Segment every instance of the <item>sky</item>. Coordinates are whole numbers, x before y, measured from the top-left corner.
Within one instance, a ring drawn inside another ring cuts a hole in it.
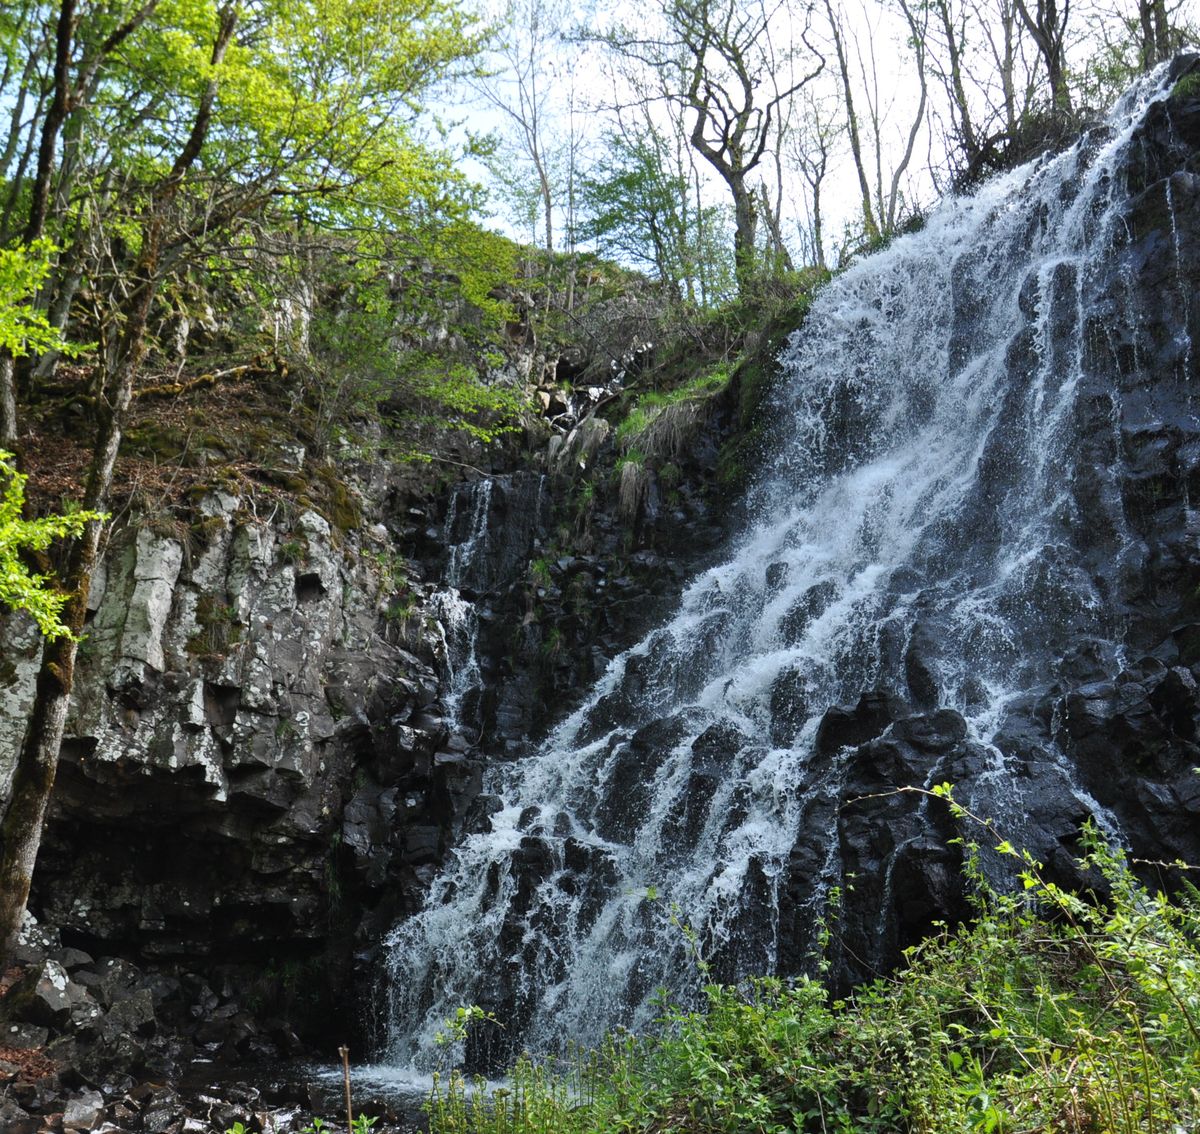
[[[657,4],[595,1],[585,8],[566,0],[484,0],[484,17],[497,23],[509,43],[529,45],[528,15],[537,9],[546,14],[535,34],[538,65],[526,72],[526,88],[535,89],[546,136],[560,143],[570,136],[580,143],[580,162],[585,167],[600,149],[604,128],[612,122],[612,104],[640,93],[612,75],[611,59],[598,46],[580,43],[574,34],[580,27],[603,28],[620,22],[651,34]],[[870,167],[875,164],[876,147],[868,123],[873,105],[879,117],[878,147],[885,189],[907,143],[920,93],[909,30],[893,0],[839,0],[852,69],[857,75],[855,96]],[[929,113],[920,126],[909,168],[901,178],[902,216],[928,210],[946,189],[946,100],[936,83],[929,83]],[[840,247],[854,246],[860,219],[860,192],[845,134],[836,140],[823,193],[823,218],[829,262],[836,262]],[[477,132],[497,132],[502,138],[503,170],[520,188],[532,185],[532,171],[522,168],[512,120],[471,90],[460,87],[443,95],[436,108],[443,115]],[[1069,58],[1077,74],[1098,54],[1096,26],[1111,28],[1134,0],[1075,0]],[[810,39],[827,58],[825,72],[804,91],[831,110],[841,103],[840,84],[821,0],[817,0]],[[801,230],[807,227],[808,191],[796,169],[783,169],[783,231],[795,257],[802,251]],[[764,0],[774,6],[770,27],[776,50],[800,41],[803,1],[790,8],[779,0]],[[986,61],[987,36],[998,36],[994,13],[1001,0],[953,0],[957,8],[969,3],[994,15],[967,18],[967,34],[981,52],[974,59]],[[500,191],[495,193],[489,224],[523,241],[541,239],[541,231],[520,222]],[[501,100],[516,102],[512,52],[498,51],[492,56],[490,88]],[[728,192],[701,161],[707,203],[728,203]],[[1195,20],[1200,0],[1170,0],[1179,20]],[[484,164],[470,160],[466,172],[497,190],[497,179]],[[559,208],[555,220],[556,247],[563,247],[565,212]],[[775,194],[774,161],[770,154],[760,167]],[[986,80],[982,72],[968,75],[968,82]]]
[[[551,42],[541,81],[548,135],[561,138],[573,132],[581,137],[584,165],[602,143],[603,128],[612,121],[611,105],[631,96],[628,86],[613,77],[611,64],[597,45]],[[873,49],[881,122],[881,149],[885,167],[902,153],[919,93],[912,56],[905,44],[907,29],[901,17],[872,0],[848,0],[847,21],[857,48],[857,58],[870,67]],[[847,143],[843,137],[836,142],[830,171],[823,191],[825,232],[837,243],[846,225],[853,225],[859,214],[859,190]],[[505,137],[504,152],[510,154],[515,139],[511,120],[469,89],[461,86],[443,93],[435,109],[446,119],[463,123],[474,132],[497,132]],[[926,206],[938,197],[934,182],[925,172],[930,143],[924,127],[902,189],[912,208]],[[783,207],[785,239],[798,246],[798,228],[807,224],[807,188],[794,170],[784,178]],[[541,235],[515,220],[500,193],[494,195],[488,223],[509,235],[527,241]],[[840,96],[832,53],[826,43],[827,67],[808,89],[831,108]],[[635,5],[599,4],[587,16],[595,27],[640,17]],[[491,83],[507,99],[516,100],[509,59],[499,52],[490,64],[498,73]],[[716,204],[728,204],[727,192],[704,163],[700,163],[707,201]],[[777,43],[800,39],[785,12],[779,11],[771,24]],[[493,187],[496,181],[484,164],[472,158],[463,164],[469,175]],[[503,23],[504,5],[493,2],[487,15],[520,36],[516,25]],[[774,193],[773,158],[769,154],[761,167]],[[563,234],[565,217],[560,214],[554,229]]]

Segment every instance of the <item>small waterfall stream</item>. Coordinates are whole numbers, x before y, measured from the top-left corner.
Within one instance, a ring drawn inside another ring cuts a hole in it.
[[[477,652],[479,621],[474,604],[463,597],[459,589],[474,567],[476,553],[486,549],[488,520],[495,481],[487,477],[461,485],[451,497],[443,527],[443,537],[448,548],[444,577],[445,587],[431,597],[430,607],[442,628],[445,651],[445,707],[448,719],[456,731],[466,731],[477,741],[478,728],[466,703],[481,687],[482,679]]]
[[[1033,782],[1018,775],[1013,735],[1030,692],[1050,685],[1059,659],[1084,640],[1120,664],[1120,613],[1109,601],[1109,580],[1137,567],[1116,481],[1094,451],[1116,443],[1119,409],[1098,410],[1090,366],[1104,332],[1093,312],[1112,313],[1110,255],[1124,240],[1122,159],[1138,121],[1162,92],[1148,83],[1125,97],[1106,127],[1057,157],[1023,167],[938,210],[924,227],[829,283],[785,353],[776,416],[787,425],[751,502],[752,522],[723,564],[693,580],[672,619],[612,663],[598,686],[531,758],[493,765],[486,789],[503,801],[488,829],[468,835],[430,889],[425,909],[396,928],[389,941],[391,1062],[421,1070],[434,1060],[434,1034],[460,1004],[481,1004],[502,1020],[501,1054],[597,1040],[614,1025],[642,1026],[655,1016],[658,989],[686,999],[698,981],[680,923],[686,922],[722,978],[772,970],[780,963],[782,907],[799,838],[815,848],[818,860],[803,883],[815,919],[823,884],[840,870],[833,813],[810,806],[817,795],[835,796],[853,746],[877,732],[837,734],[833,714],[877,695],[956,723],[982,764],[967,794],[1020,824]],[[1103,814],[1048,739],[1037,752],[1038,766],[1067,784],[1082,813]],[[917,778],[936,783],[946,770],[932,757]],[[469,545],[452,550],[450,584]]]
[[[481,728],[479,697],[484,679],[478,654],[479,614],[477,603],[490,592],[513,582],[527,562],[545,503],[545,478],[535,473],[501,477],[486,477],[462,483],[451,496],[442,530],[447,552],[443,588],[431,596],[430,606],[442,628],[445,650],[444,699],[447,716],[453,728],[477,744]]]

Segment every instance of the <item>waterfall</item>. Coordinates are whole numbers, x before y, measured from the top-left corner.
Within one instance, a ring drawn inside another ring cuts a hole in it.
[[[512,583],[520,575],[532,549],[545,504],[545,477],[535,474],[521,473],[509,476],[485,477],[460,484],[451,496],[442,529],[443,541],[447,549],[443,588],[432,595],[430,605],[442,629],[445,665],[443,698],[448,719],[454,729],[477,741],[481,726],[478,698],[484,679],[478,654],[479,618],[478,602],[489,593]]]
[[[451,497],[444,525],[444,537],[449,549],[444,578],[450,587],[457,588],[469,577],[475,565],[480,550],[486,543],[489,516],[495,482],[489,476],[460,486]],[[461,538],[456,538],[461,527]]]
[[[444,646],[444,701],[447,718],[455,731],[478,732],[467,706],[472,696],[482,685],[482,677],[477,652],[479,621],[474,604],[464,597],[459,588],[472,572],[480,552],[486,553],[489,514],[495,481],[487,477],[461,485],[451,496],[443,528],[443,539],[448,549],[444,578],[446,586],[431,596],[430,606],[441,627]]]
[[[802,891],[810,922],[819,914],[824,884],[839,879],[837,807],[816,808],[814,798],[836,799],[856,745],[885,733],[899,717],[891,708],[872,726],[873,706],[904,702],[910,739],[936,719],[954,734],[904,751],[967,751],[977,761],[967,796],[1019,828],[1041,782],[1061,782],[1080,812],[1116,824],[1076,780],[1049,727],[1030,719],[1029,692],[1050,687],[1061,658],[1084,641],[1121,666],[1120,619],[1108,582],[1137,567],[1113,467],[1094,451],[1117,451],[1118,409],[1098,395],[1091,367],[1114,311],[1112,259],[1126,242],[1123,160],[1139,121],[1163,91],[1148,83],[1128,94],[1106,125],[1063,154],[1022,167],[937,210],[924,226],[830,282],[784,353],[775,417],[787,425],[750,500],[751,521],[724,562],[692,581],[672,618],[616,660],[582,705],[528,759],[493,765],[487,789],[500,800],[487,828],[467,835],[431,888],[424,910],[396,927],[389,940],[391,1053],[396,1065],[429,1066],[435,1033],[460,1004],[480,1004],[504,1026],[490,1036],[502,1059],[524,1048],[552,1050],[568,1038],[592,1043],[613,1026],[641,1027],[656,1015],[658,990],[686,1000],[701,978],[691,954],[700,950],[723,979],[780,965],[783,905]],[[930,756],[916,782],[935,783],[948,774],[942,756]],[[810,848],[808,874],[797,881],[797,841]]]

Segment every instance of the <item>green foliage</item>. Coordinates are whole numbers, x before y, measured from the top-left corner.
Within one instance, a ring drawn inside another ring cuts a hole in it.
[[[517,388],[509,385],[485,383],[471,366],[465,363],[447,365],[445,357],[416,352],[405,357],[402,373],[410,391],[429,408],[413,417],[427,427],[462,431],[478,441],[489,443],[503,434],[518,430],[517,418],[525,406],[524,394]]]
[[[318,3],[264,0],[245,21],[218,71],[210,63],[219,0],[163,0],[101,74],[83,141],[88,156],[107,144],[112,164],[134,174],[142,183],[163,172],[191,126],[191,107],[210,78],[219,78],[220,95],[205,150],[205,168],[268,190],[285,214],[325,227],[351,217],[381,219],[425,212],[445,202],[449,182],[458,181],[447,156],[421,143],[410,125],[430,84],[470,68],[481,43],[474,15],[448,0],[401,0],[383,6],[373,0],[322,0]],[[81,42],[96,42],[111,31],[112,5],[86,15],[76,35]],[[157,103],[157,114],[140,113],[141,91]],[[133,216],[138,201],[135,193],[125,203]]]
[[[6,249],[0,248],[0,348],[18,357],[30,353],[38,353],[53,349],[64,350],[65,345],[58,331],[49,325],[45,314],[33,307],[32,298],[49,272],[49,258],[56,250],[50,242],[43,240],[31,246]]]
[[[547,588],[552,585],[552,579],[549,562],[543,557],[532,560],[529,566],[529,575],[534,585]]]
[[[70,596],[56,589],[50,576],[31,572],[21,557],[26,554],[46,551],[57,539],[80,536],[88,523],[105,521],[107,515],[81,510],[29,520],[24,518],[24,491],[27,477],[19,472],[11,462],[12,455],[0,449],[0,602],[12,609],[25,611],[33,617],[43,635],[50,639],[72,636],[70,630],[61,620],[62,610]]]
[[[472,1025],[488,1022],[495,1023],[496,1019],[493,1014],[484,1010],[481,1006],[472,1004],[457,1006],[454,1016],[448,1018],[444,1021],[443,1028],[436,1033],[435,1040],[438,1046],[445,1048],[464,1042]]]
[[[859,989],[849,1000],[832,1000],[817,981],[757,979],[736,987],[708,985],[703,1012],[668,1006],[653,1036],[611,1036],[598,1050],[574,1052],[560,1064],[520,1060],[502,1088],[470,1087],[459,1074],[436,1082],[428,1104],[431,1134],[604,1134],[637,1131],[725,1134],[802,1132],[960,1134],[1051,1134],[1178,1134],[1200,1123],[1200,892],[1185,885],[1181,901],[1150,893],[1136,881],[1123,857],[1088,828],[1083,863],[1106,897],[1088,902],[1046,880],[1036,862],[1023,855],[1025,893],[1005,896],[989,890],[978,867],[978,847],[968,846],[968,880],[976,888],[977,918],[954,933],[946,928],[908,953],[904,971]],[[995,853],[1017,855],[1008,843],[992,837]],[[957,807],[945,786],[934,793]]]
[[[222,657],[240,641],[241,633],[236,606],[223,604],[210,593],[203,593],[197,600],[195,615],[197,630],[189,639],[185,648],[189,654],[205,657]],[[291,723],[281,719],[281,725]]]
[[[542,659],[546,661],[551,661],[559,656],[563,649],[563,635],[561,629],[556,626],[550,628],[546,633],[541,648]]]
[[[712,206],[699,208],[692,203],[689,166],[680,147],[648,123],[641,135],[611,130],[605,137],[600,161],[580,183],[581,200],[586,217],[578,235],[594,242],[603,253],[654,272],[658,279],[690,302],[708,306],[730,297],[734,292],[733,263],[729,249],[726,211]]]
[[[309,379],[310,397],[316,403],[319,441],[328,442],[357,422],[387,419],[396,429],[404,456],[422,458],[446,432],[459,432],[485,444],[514,429],[525,406],[524,394],[512,385],[486,381],[479,369],[481,362],[501,360],[499,347],[509,306],[491,295],[510,282],[516,253],[511,242],[460,226],[455,237],[446,231],[438,238],[437,253],[457,271],[427,271],[400,286],[392,286],[381,262],[339,262],[329,268],[327,285],[343,291],[343,301],[323,307],[314,318],[310,337],[317,366]]]
[[[277,554],[280,561],[285,564],[296,565],[302,564],[306,559],[308,552],[307,540],[303,535],[298,538],[293,538],[279,543]]]
[[[1177,81],[1172,90],[1171,94],[1173,98],[1184,99],[1194,98],[1200,95],[1200,71],[1193,70]]]

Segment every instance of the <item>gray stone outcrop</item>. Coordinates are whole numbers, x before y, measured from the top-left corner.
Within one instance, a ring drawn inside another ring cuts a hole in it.
[[[158,520],[116,529],[94,588],[55,793],[31,903],[41,919],[104,951],[195,959],[235,956],[246,948],[279,950],[280,958],[329,946],[331,917],[356,861],[370,862],[372,884],[396,884],[413,827],[431,831],[435,858],[448,839],[442,814],[428,814],[434,754],[445,738],[434,665],[441,638],[418,616],[401,628],[385,616],[395,554],[378,533],[337,532],[314,510],[287,519],[257,517],[247,501],[216,491],[202,499],[192,529]],[[0,788],[7,788],[36,673],[39,640],[25,619],[10,618],[5,628],[4,671],[0,676]],[[361,804],[362,785],[369,780],[384,799]],[[391,806],[402,783],[403,826]],[[368,909],[378,894],[355,894]],[[371,770],[385,752],[387,771]]]

